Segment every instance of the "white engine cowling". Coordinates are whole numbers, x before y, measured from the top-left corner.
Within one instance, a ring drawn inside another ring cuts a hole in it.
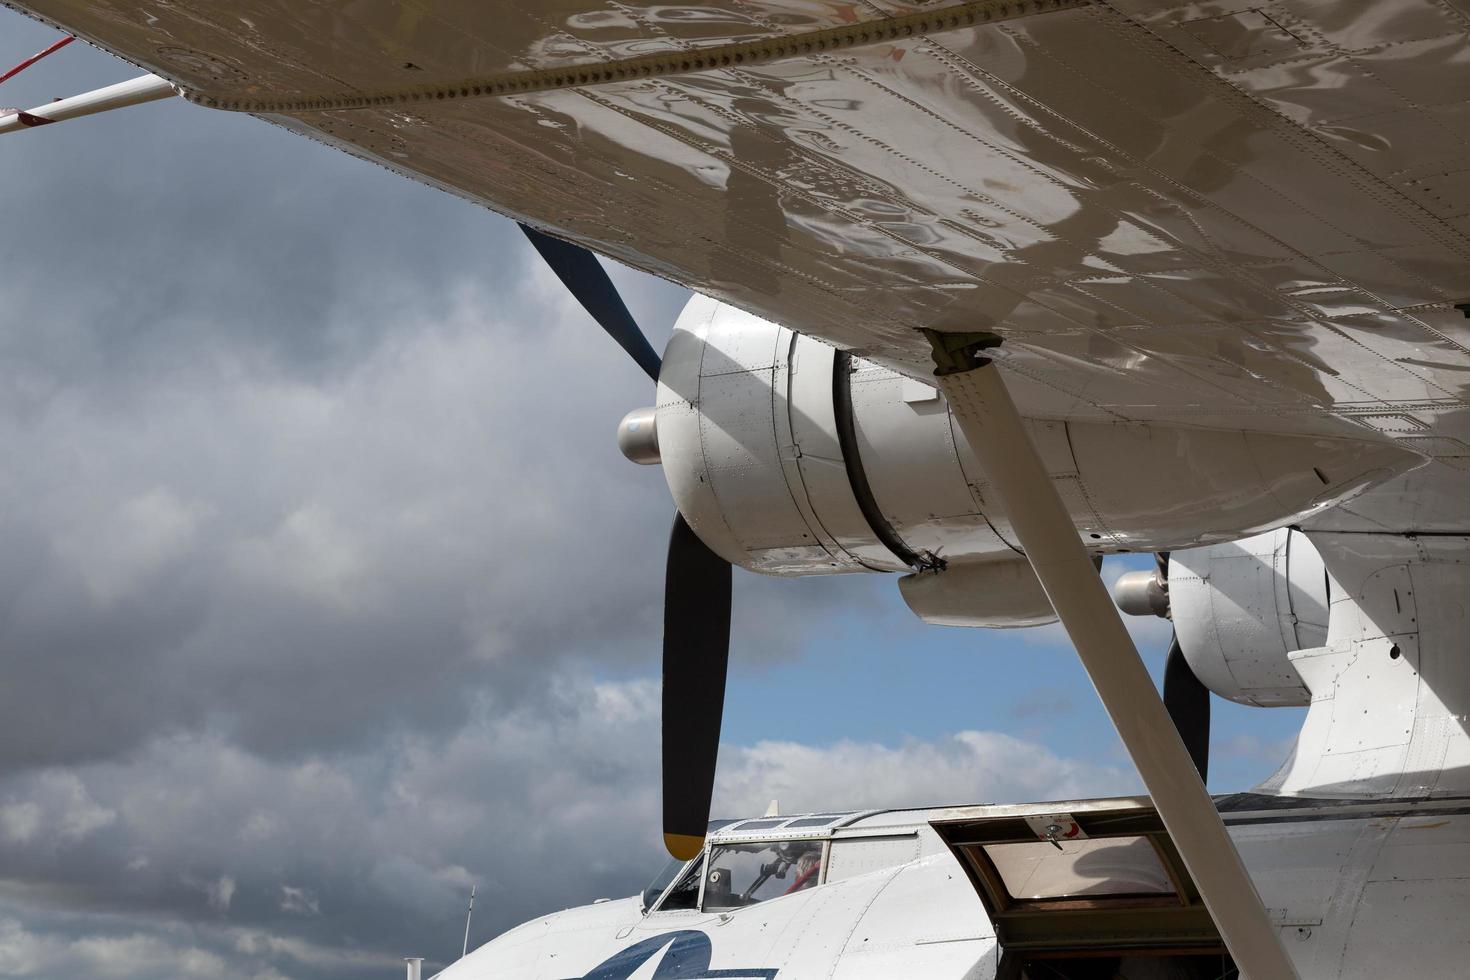
[[[899,581],[900,591],[905,602],[918,618],[930,624],[962,627],[1017,628],[1041,625],[1057,621],[1053,608],[1029,562],[1022,558],[952,564],[903,576]]]
[[[1178,640],[1193,673],[1215,694],[1239,703],[1260,706],[1308,705],[1312,696],[1287,654],[1325,644],[1331,582],[1320,555],[1303,533],[1284,528],[1238,541],[1171,553],[1169,564],[1169,604]]]
[[[686,307],[665,353],[656,408],[656,452],[677,505],[692,528],[719,556],[756,572],[791,575],[871,570],[901,571],[1018,557],[1019,551],[1004,511],[936,389],[710,299],[696,296]],[[1164,425],[1027,420],[1028,428],[1084,541],[1096,552],[1152,551],[1237,538],[1299,519],[1419,463],[1421,458],[1384,442],[1203,429]],[[646,443],[646,423],[630,416],[628,438]]]

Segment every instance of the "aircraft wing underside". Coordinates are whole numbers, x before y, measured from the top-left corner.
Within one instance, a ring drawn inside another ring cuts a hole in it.
[[[1458,528],[1470,479],[1470,321],[1456,306],[1470,298],[1470,8],[1457,0],[1281,0],[1256,6],[1147,0],[944,3],[706,0],[699,4],[434,0],[239,1],[224,7],[195,0],[24,0],[24,8],[180,84],[194,101],[259,114],[915,376],[929,373],[928,349],[917,328],[1001,333],[1018,400],[1030,414],[1075,418],[1193,421],[1203,425],[1329,434],[1378,432],[1436,460],[1394,488],[1329,519],[1341,527]]]

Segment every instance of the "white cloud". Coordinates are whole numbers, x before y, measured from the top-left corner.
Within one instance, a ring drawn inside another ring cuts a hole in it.
[[[115,811],[100,805],[94,800],[80,779],[75,774],[67,772],[55,772],[44,775],[43,786],[55,791],[57,804],[56,825],[60,837],[69,840],[80,840],[113,823],[117,817]]]
[[[132,930],[114,931],[116,922],[86,918],[80,931],[66,928],[29,928],[14,917],[0,917],[0,976],[36,978],[105,978],[109,980],[156,980],[169,977],[184,980],[289,980],[302,968],[340,977],[344,971],[360,971],[366,975],[390,975],[402,962],[398,957],[315,943],[262,930],[223,926],[151,925]]]
[[[23,796],[17,794],[0,806],[0,837],[10,843],[53,846],[77,842],[112,824],[118,815],[112,810],[97,803],[77,774],[64,770],[51,770],[36,775],[26,783]]]
[[[236,889],[236,883],[233,877],[226,875],[222,875],[213,881],[205,883],[204,888],[207,903],[209,907],[218,911],[228,911]]]
[[[289,512],[265,537],[243,539],[234,545],[235,564],[240,573],[259,587],[287,589],[309,599],[346,607],[370,598],[362,593],[370,584],[366,582],[367,560],[357,536],[321,502],[309,502]]]
[[[967,731],[931,741],[912,740],[896,747],[847,741],[824,748],[788,742],[763,742],[748,748],[734,748],[722,757],[718,812],[739,815],[759,814],[766,800],[777,798],[783,812],[1068,799],[1137,791],[1137,775],[1112,767],[1099,767],[1060,757],[1046,747],[996,732]]]
[[[92,977],[113,980],[152,980],[159,977],[173,977],[182,980],[210,980],[238,976],[224,956],[194,944],[171,942],[164,937],[143,932],[115,935],[83,935],[79,937],[31,931],[14,919],[0,920],[0,975],[11,977]]]
[[[226,933],[234,951],[254,957],[279,956],[297,964],[339,971],[354,968],[367,968],[372,970],[402,968],[402,960],[399,956],[315,943],[254,929],[233,929]]]
[[[71,514],[82,520],[66,520],[53,543],[58,556],[79,574],[94,601],[106,607],[126,596],[146,589],[153,575],[188,551],[209,508],[197,502],[186,501],[168,488],[156,487],[120,500],[110,500],[103,488],[89,487],[81,491],[81,499],[71,492],[61,500],[51,501],[54,507],[65,499]]]
[[[28,800],[0,805],[0,834],[7,842],[24,844],[32,839],[41,825],[43,811],[37,803]]]
[[[278,814],[262,809],[258,809],[248,814],[241,827],[240,832],[241,839],[248,842],[265,841],[282,833],[287,830]]]
[[[220,954],[193,946],[179,947],[152,935],[135,934],[121,937],[86,937],[71,941],[65,949],[65,959],[77,961],[84,969],[83,976],[129,978],[147,975],[187,978],[222,978],[230,975],[229,964]]]
[[[283,884],[280,889],[281,895],[279,906],[280,910],[289,914],[308,916],[320,915],[321,910],[318,899],[306,889]]]

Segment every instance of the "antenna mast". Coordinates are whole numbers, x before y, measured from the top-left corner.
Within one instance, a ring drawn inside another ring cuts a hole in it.
[[[467,954],[470,925],[472,917],[476,890],[476,886],[472,884],[472,888],[466,922],[461,959]]]

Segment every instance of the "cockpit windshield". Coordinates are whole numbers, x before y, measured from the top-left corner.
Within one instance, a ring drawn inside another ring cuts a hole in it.
[[[642,896],[642,906],[645,911],[650,910],[669,885],[689,863],[675,858],[671,858],[644,890]]]
[[[698,907],[698,898],[705,858],[702,854],[690,862],[673,859],[663,867],[655,878],[645,889],[642,896],[642,905],[645,913],[653,911],[657,902],[657,911],[692,910]],[[663,900],[658,902],[662,894]]]
[[[823,851],[822,841],[804,840],[716,845],[711,850],[704,883],[703,910],[710,911],[739,908],[815,886],[820,880]]]
[[[668,892],[659,907],[659,911],[692,910],[698,908],[698,900],[704,862],[704,856],[700,855],[689,867]]]

